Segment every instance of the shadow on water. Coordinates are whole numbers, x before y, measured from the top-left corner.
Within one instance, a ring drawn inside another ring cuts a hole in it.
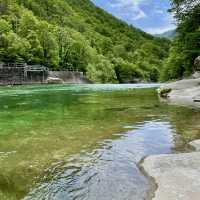
[[[64,200],[108,200],[113,199],[118,200],[144,199],[149,189],[148,179],[141,173],[137,166],[141,159],[145,156],[156,154],[186,151],[190,151],[189,141],[200,137],[200,111],[182,107],[172,106],[159,102],[155,89],[133,85],[94,85],[88,86],[68,85],[66,86],[42,86],[22,87],[2,89],[0,95],[0,199],[16,200],[20,199],[31,200],[41,199]]]

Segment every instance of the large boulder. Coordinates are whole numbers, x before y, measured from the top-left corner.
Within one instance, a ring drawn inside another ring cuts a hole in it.
[[[200,71],[200,56],[198,56],[195,60],[194,62],[195,68],[196,71]]]
[[[62,79],[53,77],[48,77],[47,82],[49,84],[63,84],[64,82]]]

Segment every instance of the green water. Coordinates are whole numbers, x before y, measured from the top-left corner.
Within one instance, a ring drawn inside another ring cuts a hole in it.
[[[4,87],[0,88],[0,200],[16,200],[20,199],[31,200],[138,200],[144,199],[150,187],[148,178],[143,175],[138,167],[139,161],[145,156],[153,154],[170,153],[191,150],[188,144],[191,140],[200,138],[200,112],[191,108],[172,106],[160,102],[153,85],[55,85],[51,86],[34,86]]]

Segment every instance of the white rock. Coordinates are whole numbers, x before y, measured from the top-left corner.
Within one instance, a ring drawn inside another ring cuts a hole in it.
[[[47,79],[47,83],[52,84],[60,84],[64,83],[62,79],[53,77],[50,77]]]

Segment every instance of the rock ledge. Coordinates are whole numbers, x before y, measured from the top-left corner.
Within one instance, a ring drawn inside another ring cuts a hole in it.
[[[157,187],[153,200],[199,200],[200,198],[200,152],[193,152],[191,153],[172,154],[168,155],[158,155],[150,156],[144,159],[142,166],[148,175],[154,179],[156,183]],[[197,140],[190,143],[193,146],[198,150],[200,150],[200,140]]]
[[[165,99],[169,102],[174,104],[181,105],[196,107],[200,107],[200,78],[192,78],[190,79],[186,79],[170,83],[163,85],[159,90],[159,95]]]

